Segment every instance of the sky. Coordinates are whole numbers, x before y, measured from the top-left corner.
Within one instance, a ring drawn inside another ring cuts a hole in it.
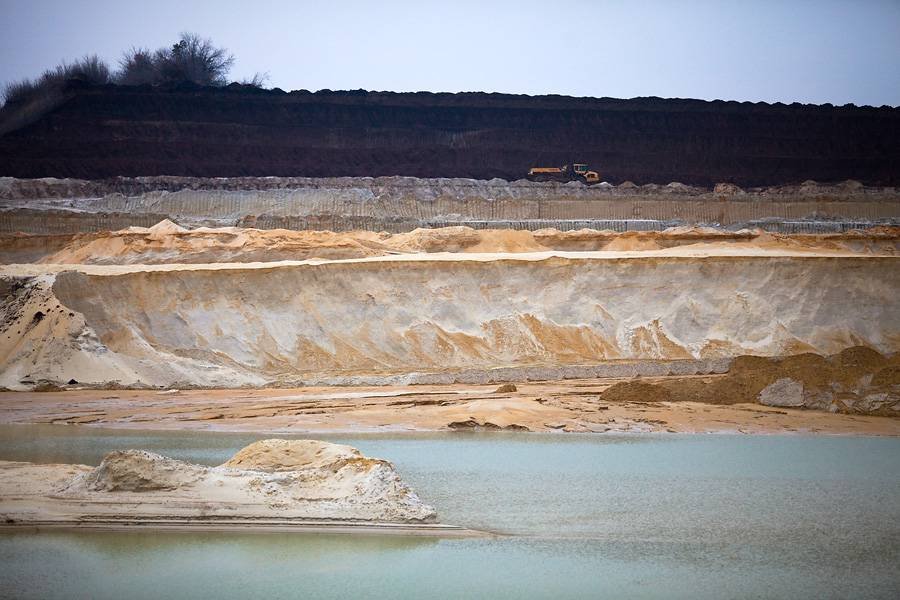
[[[36,75],[60,62],[95,53],[115,64],[126,48],[171,46],[182,31],[196,32],[235,54],[234,80],[268,72],[268,86],[286,89],[352,89],[449,92],[474,91],[628,98],[645,96],[756,101],[900,106],[900,0],[569,0],[564,2],[521,0],[376,1],[184,0],[0,0],[0,84]]]

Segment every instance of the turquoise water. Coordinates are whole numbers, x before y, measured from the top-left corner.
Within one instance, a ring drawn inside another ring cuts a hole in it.
[[[390,459],[424,499],[437,507],[442,522],[508,533],[497,539],[442,540],[404,537],[297,534],[157,533],[21,533],[0,535],[0,593],[13,597],[170,598],[314,597],[421,598],[470,597],[497,598],[625,597],[644,598],[896,598],[900,592],[900,440],[888,438],[779,436],[669,435],[604,436],[464,433],[399,435],[325,436],[328,440],[352,444],[366,453]],[[117,431],[55,426],[0,426],[0,459],[96,463],[109,449],[137,447],[196,462],[216,465],[259,436],[247,435]]]

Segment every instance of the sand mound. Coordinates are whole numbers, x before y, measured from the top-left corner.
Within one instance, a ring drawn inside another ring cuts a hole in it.
[[[897,357],[891,359],[870,348],[862,347],[850,347],[828,358],[811,352],[777,359],[751,356],[740,356],[735,359],[729,372],[738,396],[746,400],[757,397],[761,390],[779,379],[786,378],[802,383],[806,389],[827,394],[830,390],[841,389],[851,390],[864,376],[873,377],[897,361]]]
[[[434,229],[416,229],[410,232],[385,236],[382,241],[386,246],[398,251],[417,252],[467,252],[480,253],[544,251],[550,249],[535,240],[533,232],[522,230],[499,229],[491,230],[476,230],[466,226],[452,226]]]
[[[60,242],[55,240],[47,255],[40,259],[41,263],[128,264],[204,263],[231,262],[266,262],[288,260],[361,258],[395,253],[392,249],[380,243],[378,234],[368,232],[336,233],[325,231],[298,231],[243,229],[235,227],[213,228],[204,227],[188,231],[168,221],[164,221],[153,228],[138,230],[132,229],[113,232],[73,236],[69,242],[59,247]],[[23,242],[17,241],[16,246],[10,248],[9,253],[22,252]],[[0,257],[4,248],[0,242]]]
[[[113,451],[106,455],[100,465],[85,477],[81,484],[91,491],[114,492],[142,492],[179,489],[193,484],[206,475],[207,468],[164,457],[154,453],[138,450]]]
[[[551,249],[538,242],[530,231],[522,230],[484,230],[479,232],[480,239],[477,244],[466,249],[467,252],[495,253],[500,252],[505,253],[528,252],[545,251]]]
[[[274,517],[282,519],[315,519],[402,522],[435,520],[434,509],[424,504],[402,480],[388,461],[363,456],[357,449],[321,441],[269,439],[246,446],[220,467],[210,467],[188,463],[141,450],[123,450],[109,453],[97,468],[76,475],[58,494],[62,498],[89,506],[100,504],[107,508],[125,502],[127,517],[174,515],[184,518],[206,518],[220,516],[249,518]]]
[[[656,250],[661,249],[661,245],[646,236],[627,236],[623,235],[615,238],[603,247],[603,250],[610,251],[633,251]]]
[[[606,390],[600,396],[600,400],[604,402],[617,403],[635,403],[662,402],[671,400],[670,392],[661,386],[636,381],[618,382]]]
[[[146,231],[153,237],[161,237],[169,235],[187,232],[189,230],[168,219],[165,219],[154,225]]]
[[[469,227],[461,226],[455,226],[436,229],[427,229],[419,228],[407,233],[403,233],[392,235],[385,241],[395,250],[414,252],[460,252],[479,243],[481,238],[478,232]]]
[[[349,460],[362,458],[362,454],[356,449],[348,446],[311,440],[292,440],[270,439],[256,442],[242,449],[221,466],[231,468],[269,472],[294,471],[311,468],[332,468],[336,465],[345,464]]]

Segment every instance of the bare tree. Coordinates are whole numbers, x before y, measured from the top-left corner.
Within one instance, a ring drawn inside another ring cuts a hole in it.
[[[234,62],[234,58],[226,49],[216,47],[210,39],[203,38],[195,33],[181,33],[179,41],[172,46],[154,51],[144,48],[133,48],[125,53],[121,61],[117,81],[122,84],[131,85],[191,82],[201,85],[221,86],[227,84],[227,76]]]
[[[124,85],[136,85],[153,84],[159,82],[159,76],[157,66],[154,60],[154,55],[148,48],[133,47],[124,53],[123,57],[119,62],[119,69],[116,79],[117,83]]]
[[[204,38],[192,33],[182,33],[180,40],[169,49],[162,49],[156,52],[155,57],[162,80],[170,82],[190,81],[199,85],[209,85],[219,86],[227,84],[227,75],[234,63],[234,57],[223,48],[216,48],[210,39]]]

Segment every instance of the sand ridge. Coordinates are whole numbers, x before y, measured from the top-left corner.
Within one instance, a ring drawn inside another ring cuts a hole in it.
[[[726,231],[707,227],[676,227],[661,231],[634,231],[621,233],[585,229],[565,232],[549,229],[535,230],[477,230],[464,226],[424,229],[396,234],[355,231],[348,232],[271,230],[233,227],[185,229],[167,219],[152,227],[130,227],[120,231],[66,235],[0,235],[0,263],[37,262],[44,264],[135,264],[257,262],[318,259],[333,260],[415,253],[511,253],[557,251],[644,251],[699,244],[701,250],[733,245],[746,252],[758,249],[832,253],[841,252],[896,255],[900,246],[900,228],[884,227],[838,234],[800,235],[791,236],[765,233],[759,230]]]

